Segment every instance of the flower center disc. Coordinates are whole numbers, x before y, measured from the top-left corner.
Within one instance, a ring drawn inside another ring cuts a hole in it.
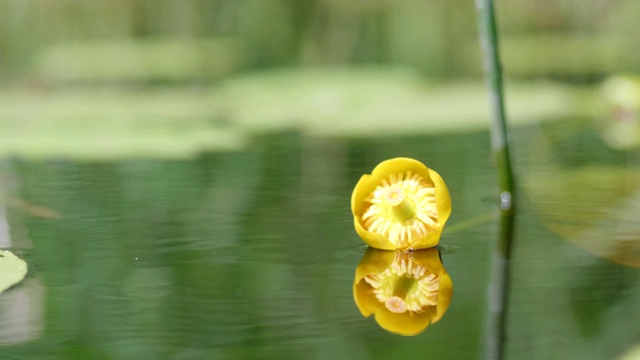
[[[406,173],[392,174],[364,200],[370,204],[366,209],[362,218],[364,222],[364,227],[369,231],[378,233],[388,238],[399,247],[408,246],[417,240],[425,236],[438,226],[438,213],[436,205],[435,192],[434,186],[421,176],[410,171]]]
[[[394,296],[392,296],[385,301],[385,304],[386,308],[395,313],[402,313],[406,311],[407,309],[406,303],[401,298]]]
[[[393,185],[384,190],[388,191],[387,192],[385,199],[385,200],[391,207],[399,205],[403,202],[404,198],[404,192],[401,186]]]

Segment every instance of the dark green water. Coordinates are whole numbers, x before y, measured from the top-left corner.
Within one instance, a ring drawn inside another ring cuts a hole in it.
[[[497,221],[487,220],[497,209],[497,192],[486,132],[378,140],[312,139],[293,133],[255,137],[246,152],[203,155],[190,161],[134,160],[106,163],[60,161],[34,162],[7,160],[5,169],[11,195],[57,212],[62,217],[46,219],[22,207],[7,207],[13,245],[32,248],[23,254],[31,264],[28,279],[0,297],[0,359],[387,359],[408,358],[477,359],[482,357],[491,253],[497,233]],[[635,182],[622,194],[612,180],[599,185],[587,178],[575,197],[552,180],[560,172],[606,165],[621,172],[625,184],[634,165],[629,155],[606,150],[592,130],[575,127],[566,135],[549,126],[521,129],[514,134],[516,167],[522,183],[511,282],[506,351],[508,359],[612,359],[640,341],[640,273],[637,268],[615,263],[584,249],[580,244],[582,231],[570,241],[547,226],[559,214],[578,213],[566,220],[600,236],[601,242],[614,242],[622,236],[636,249],[640,227],[633,217],[618,216],[634,205]],[[453,211],[440,242],[453,250],[441,255],[454,284],[453,302],[443,319],[416,337],[404,337],[384,332],[372,318],[362,318],[352,298],[353,273],[365,249],[353,228],[349,205],[351,192],[359,177],[384,159],[400,156],[415,157],[439,172],[447,182],[453,201]],[[603,224],[579,217],[582,202],[607,211]],[[547,190],[568,196],[546,199]],[[20,314],[13,324],[10,314]]]

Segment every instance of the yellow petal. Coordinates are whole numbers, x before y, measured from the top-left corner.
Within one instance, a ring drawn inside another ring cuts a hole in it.
[[[370,175],[363,175],[360,179],[356,185],[352,194],[351,203],[352,214],[355,216],[362,216],[362,208],[365,203],[365,199],[369,196],[370,192],[374,190],[378,184],[378,180]]]
[[[396,246],[389,239],[385,237],[380,234],[368,231],[362,227],[359,217],[354,217],[354,226],[356,231],[363,241],[373,248],[385,250],[396,250]]]
[[[368,287],[365,280],[359,282],[354,282],[353,289],[354,300],[357,306],[361,313],[364,317],[368,317],[373,314],[384,309],[384,305],[378,301],[372,294],[368,292]]]
[[[395,256],[395,252],[379,250],[369,247],[356,269],[356,274],[353,287],[354,299],[356,304],[363,316],[367,317],[384,307],[372,294],[368,292],[368,286],[366,281],[361,281],[366,275],[375,274],[379,274],[383,272],[390,266],[393,261]]]
[[[441,235],[443,228],[444,227],[440,226],[439,227],[430,232],[428,235],[419,239],[406,249],[399,249],[405,251],[411,248],[415,250],[419,250],[432,248],[438,245]]]
[[[444,270],[440,256],[439,251],[434,248],[430,248],[422,250],[413,252],[411,257],[413,262],[427,269],[427,272],[437,274],[441,274]]]
[[[395,252],[381,250],[370,247],[368,248],[356,269],[356,282],[359,282],[364,276],[373,274],[377,275],[385,271],[393,262],[395,258]]]
[[[451,211],[451,200],[449,192],[447,187],[444,181],[440,175],[436,171],[429,169],[430,176],[436,190],[436,204],[438,212],[438,220],[442,227],[448,219],[450,215]]]
[[[375,312],[375,321],[384,329],[395,334],[409,336],[416,335],[424,331],[430,325],[434,312],[433,308],[429,310],[419,314],[411,314],[407,312],[403,313],[393,313],[383,307],[380,311]]]
[[[438,302],[436,308],[436,313],[432,319],[432,323],[436,323],[440,320],[447,310],[451,302],[453,290],[453,286],[452,281],[449,275],[444,270],[440,275],[440,284],[438,296]]]
[[[408,170],[423,177],[426,181],[431,182],[429,169],[425,165],[418,161],[410,158],[394,158],[382,162],[375,167],[372,173],[373,177],[379,180],[384,180],[391,174],[406,173]]]

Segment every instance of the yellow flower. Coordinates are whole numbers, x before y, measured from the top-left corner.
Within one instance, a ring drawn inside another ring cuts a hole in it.
[[[402,252],[386,251],[369,248],[357,268],[353,289],[355,302],[363,316],[368,317],[374,313],[377,323],[384,329],[392,333],[409,336],[418,334],[423,331],[431,324],[439,321],[448,308],[451,301],[453,287],[451,278],[446,272],[440,259],[438,251],[434,248],[412,252]]]
[[[396,158],[384,161],[377,166],[370,175],[362,175],[352,194],[351,205],[356,231],[365,242],[375,248],[389,250],[423,249],[437,246],[444,225],[451,212],[451,199],[447,188],[440,175],[416,160],[407,158]]]

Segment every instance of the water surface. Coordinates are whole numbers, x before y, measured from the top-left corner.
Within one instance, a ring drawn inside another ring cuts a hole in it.
[[[4,165],[8,196],[20,199],[33,206],[6,205],[12,246],[21,248],[31,267],[25,282],[0,296],[0,322],[11,325],[0,332],[1,356],[8,359],[93,359],[314,358],[385,359],[406,357],[456,359],[481,358],[485,339],[484,326],[491,255],[497,233],[496,213],[498,194],[485,131],[467,133],[378,139],[314,138],[291,132],[254,136],[245,151],[203,154],[191,160],[132,159],[119,161],[30,161],[9,158]],[[522,179],[513,267],[507,338],[507,358],[550,359],[612,358],[620,354],[639,340],[640,306],[640,274],[636,268],[613,262],[581,245],[580,231],[560,234],[551,226],[572,198],[546,196],[559,184],[544,176],[588,165],[627,170],[634,166],[615,150],[599,156],[580,155],[594,131],[577,124],[570,137],[557,140],[554,125],[522,128],[517,132],[516,165]],[[372,318],[363,319],[353,301],[352,290],[355,267],[366,250],[353,229],[349,205],[351,192],[359,177],[384,159],[399,156],[415,157],[438,171],[447,182],[453,201],[453,212],[441,240],[450,250],[441,256],[454,284],[453,302],[443,319],[418,336],[404,337],[384,332]],[[584,193],[588,198],[597,190],[605,196],[586,201],[587,205],[605,207],[611,215],[631,204],[607,201],[617,189],[586,182]],[[615,241],[620,235],[598,224],[603,241]],[[32,209],[36,206],[51,210],[60,216],[47,216]],[[598,225],[578,217],[574,227]],[[619,199],[633,199],[634,185],[628,192],[617,195]],[[22,313],[17,322],[9,323],[10,313]],[[624,235],[634,234],[633,222]],[[598,144],[589,153],[601,153]]]

